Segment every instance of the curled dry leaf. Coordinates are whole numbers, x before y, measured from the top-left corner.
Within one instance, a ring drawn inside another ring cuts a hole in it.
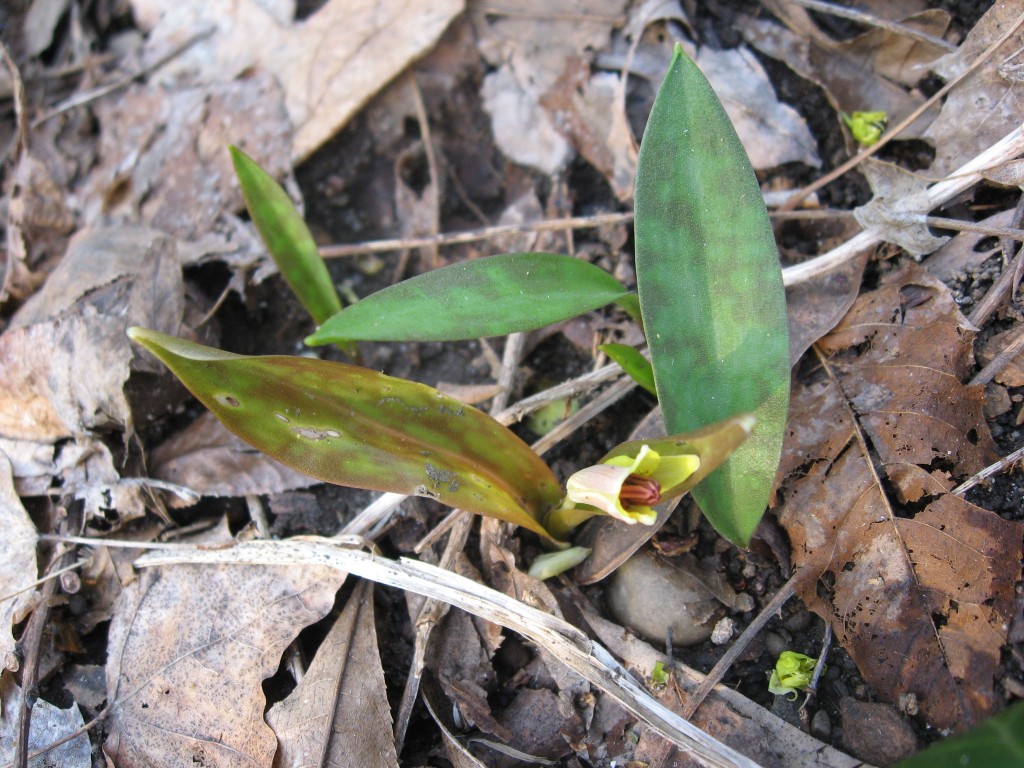
[[[1013,604],[1013,585],[1021,570],[1020,527],[948,493],[954,479],[979,471],[993,456],[993,445],[981,412],[983,390],[959,383],[971,368],[971,336],[944,286],[916,268],[892,276],[882,287],[861,297],[841,325],[820,344],[832,357],[836,378],[803,385],[795,392],[781,471],[784,502],[778,515],[793,544],[793,563],[804,575],[798,590],[805,603],[833,626],[837,639],[852,656],[868,683],[885,699],[893,703],[904,693],[916,694],[925,721],[938,728],[963,728],[987,715],[995,703],[993,681]],[[875,453],[895,490],[893,499],[875,469]]]
[[[926,180],[893,164],[869,159],[861,164],[860,169],[868,180],[875,197],[867,204],[853,210],[857,221],[867,230],[876,234],[885,241],[899,245],[912,255],[917,257],[934,252],[950,239],[931,235],[925,218],[932,206],[928,198],[928,184]]]
[[[317,485],[320,481],[286,466],[249,446],[225,428],[211,412],[204,412],[188,427],[170,437],[153,452],[151,459],[151,471],[154,477],[187,487],[204,496],[225,497],[237,497],[278,493]],[[171,507],[190,506],[189,502],[175,495],[167,501]]]
[[[0,634],[0,659],[4,670],[17,670],[19,666],[18,658],[15,654],[16,643],[12,633],[13,625],[22,622],[35,601],[35,590],[23,591],[37,579],[36,553],[36,534],[35,529],[14,488],[11,466],[5,455],[0,451],[0,528],[4,533],[4,557],[0,559]]]
[[[251,767],[271,765],[277,744],[273,731],[262,721],[266,701],[260,683],[278,669],[282,652],[301,629],[328,614],[345,575],[325,568],[197,566],[145,572],[140,579],[125,589],[111,623],[107,669],[108,700],[112,704],[105,754],[120,767],[196,764]]]
[[[267,714],[267,721],[277,735],[279,747],[274,763],[275,768],[287,768],[311,765],[397,767],[398,760],[392,735],[392,723],[374,625],[372,582],[361,581],[350,596],[343,612],[322,643],[302,680],[285,700],[273,706]]]

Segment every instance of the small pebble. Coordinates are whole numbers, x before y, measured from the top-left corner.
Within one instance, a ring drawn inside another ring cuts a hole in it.
[[[670,631],[673,645],[680,646],[692,645],[702,642],[711,636],[721,604],[701,582],[701,578],[682,567],[672,566],[642,550],[616,570],[606,596],[611,613],[624,625],[630,628],[646,640],[660,644],[664,642]]]
[[[848,751],[862,760],[877,765],[890,765],[912,755],[917,749],[916,735],[910,725],[904,721],[893,707],[881,703],[863,702],[847,697],[840,700],[840,715],[843,731],[843,741]]]
[[[735,631],[735,623],[731,618],[725,617],[717,622],[711,635],[711,640],[714,645],[722,645],[730,641],[734,635]]]
[[[806,629],[809,625],[811,620],[811,613],[805,609],[801,609],[785,620],[784,624],[785,628],[791,632],[798,633]]]
[[[821,740],[827,740],[831,735],[832,728],[830,719],[825,710],[818,710],[812,719],[810,729],[812,735]]]
[[[777,659],[785,650],[791,650],[790,645],[785,639],[775,632],[765,632],[765,637],[766,649],[773,659]]]

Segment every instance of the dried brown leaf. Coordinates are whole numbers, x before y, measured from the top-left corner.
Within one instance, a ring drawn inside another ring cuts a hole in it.
[[[836,326],[856,299],[859,291],[864,268],[870,252],[866,251],[857,257],[832,270],[805,281],[786,287],[786,299],[789,334],[790,363],[794,366],[807,349]]]
[[[455,16],[464,9],[464,0],[409,4],[400,0],[330,0],[302,22],[293,20],[288,4],[273,5],[252,0],[182,0],[170,6],[162,0],[131,0],[135,19],[149,34],[149,46],[158,48],[212,29],[213,34],[193,45],[164,70],[164,78],[189,73],[205,82],[230,82],[251,69],[270,73],[283,86],[288,117],[295,130],[292,159],[303,160],[336,133],[386,84],[431,47]],[[239,125],[235,131],[247,135],[251,132]]]
[[[875,28],[837,46],[851,61],[891,81],[907,86],[914,86],[925,77],[936,61],[947,53],[946,49],[933,43],[917,40],[886,29]],[[899,20],[902,26],[942,39],[950,23],[950,13],[941,9],[931,9]]]
[[[1020,124],[1020,117],[1024,110],[1024,84],[1012,69],[1017,63],[1018,53],[1024,44],[1024,28],[1019,28],[998,52],[957,85],[947,96],[941,112],[925,133],[924,138],[934,144],[937,156],[929,169],[930,175],[937,176],[948,174],[969,158],[990,147]],[[1003,0],[994,4],[969,33],[958,49],[936,63],[934,71],[948,81],[962,74],[986,48],[996,41],[1021,15],[1020,3]]]
[[[949,281],[959,272],[976,269],[996,252],[997,247],[978,249],[980,244],[992,236],[979,232],[960,232],[924,261],[924,265],[933,276],[940,280]],[[1015,210],[1011,208],[988,217],[978,222],[981,227],[1011,227]]]
[[[317,485],[319,481],[285,466],[249,446],[227,430],[212,413],[205,412],[184,430],[173,435],[154,450],[151,459],[151,472],[154,477],[187,487],[205,496],[236,497],[277,493]],[[189,503],[175,497],[169,501],[171,506],[187,506]]]
[[[780,520],[792,540],[794,566],[805,574],[798,591],[806,605],[832,624],[838,640],[855,660],[862,674],[883,699],[895,703],[902,693],[915,693],[926,721],[938,728],[963,728],[985,716],[995,704],[993,682],[1013,600],[1013,584],[1020,574],[1021,528],[946,492],[951,479],[981,470],[994,453],[981,410],[983,389],[960,384],[971,367],[971,337],[946,288],[917,268],[893,275],[881,288],[861,297],[839,327],[820,344],[832,357],[837,379],[802,385],[794,391],[787,444],[783,454]],[[898,497],[891,499],[875,468],[875,453]],[[912,506],[897,508],[897,499]]]
[[[572,156],[572,148],[549,113],[541,105],[544,95],[553,89],[564,71],[589,51],[600,50],[607,46],[613,25],[624,17],[627,4],[622,0],[600,0],[583,6],[564,0],[516,0],[505,4],[496,12],[485,6],[475,6],[472,11],[482,56],[496,69],[485,77],[482,88],[484,107],[490,116],[495,142],[504,155],[519,164],[534,167],[547,174],[553,174],[564,168]]]
[[[52,318],[67,311],[86,294],[115,282],[119,278],[131,276],[137,273],[146,254],[156,238],[161,236],[160,231],[142,227],[120,227],[108,229],[83,229],[73,236],[60,263],[49,276],[41,289],[18,310],[11,322],[12,327],[26,326]]]
[[[35,590],[27,589],[37,578],[36,553],[36,531],[14,488],[11,465],[4,454],[0,451],[0,528],[4,533],[4,557],[0,559],[0,662],[5,670],[17,670],[19,666],[15,640],[12,633],[14,625],[23,621],[36,600]]]
[[[873,70],[871,62],[859,61],[838,48],[818,31],[806,38],[774,22],[746,17],[739,25],[747,41],[759,51],[783,62],[799,75],[821,86],[836,112],[871,111],[885,111],[891,124],[899,122],[920,106],[925,98],[915,91],[910,91]],[[900,134],[902,138],[920,138],[938,113],[937,108],[929,110]]]
[[[45,753],[44,759],[29,761],[32,767],[47,765],[69,768],[88,768],[92,767],[91,747],[88,736],[79,730],[84,727],[84,721],[76,703],[67,709],[60,708],[40,698],[36,698],[31,708],[32,713],[28,743],[29,753],[45,748],[62,738],[69,737],[69,741]],[[0,761],[5,765],[13,765],[19,739],[18,724],[22,691],[9,675],[4,675],[0,681]],[[78,730],[78,735],[70,738]]]
[[[119,222],[137,225],[140,221],[177,237],[189,239],[208,233],[223,214],[243,207],[227,147],[231,142],[254,153],[270,174],[280,177],[290,168],[291,132],[279,85],[265,72],[234,80],[168,90],[153,84],[137,84],[95,105],[100,127],[100,162],[87,179],[82,195],[85,204],[84,217],[90,227]],[[225,18],[238,19],[238,10],[229,13]],[[185,2],[174,5],[180,11]]]
[[[926,219],[932,205],[928,197],[928,184],[926,180],[893,164],[868,159],[859,166],[871,186],[874,196],[870,202],[853,210],[855,217],[865,230],[875,233],[881,239],[901,246],[914,257],[932,253],[948,241],[949,237],[937,237],[930,233]]]
[[[283,701],[273,706],[267,714],[267,721],[278,737],[279,749],[274,761],[275,768],[296,768],[300,766],[364,766],[376,768],[397,767],[398,763],[392,732],[392,723],[374,625],[372,582],[363,581],[355,588],[343,612],[319,648],[311,665],[293,692]]]
[[[277,744],[273,732],[262,720],[266,701],[260,683],[278,669],[282,652],[302,628],[327,615],[345,575],[327,568],[189,566],[147,571],[123,592],[110,628],[107,673],[108,700],[112,703],[105,753],[118,767],[197,764],[225,766],[271,766]]]
[[[87,312],[82,315],[73,315],[7,331],[0,338],[0,436],[39,442],[50,442],[66,437],[85,434],[94,429],[125,429],[131,422],[130,409],[121,388],[128,377],[128,365],[132,354],[124,331],[124,320]]]
[[[947,287],[916,266],[892,275],[878,290],[862,295],[837,328],[820,342],[822,350],[833,358],[842,388],[860,418],[884,466],[905,462],[943,470],[960,479],[979,471],[996,459],[995,446],[983,416],[984,388],[960,384],[973,368],[973,331],[958,309]]]

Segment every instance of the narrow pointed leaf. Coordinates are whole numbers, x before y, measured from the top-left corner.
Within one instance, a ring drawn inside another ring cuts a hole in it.
[[[387,341],[441,341],[480,338],[536,329],[599,308],[630,294],[613,276],[596,266],[568,256],[546,253],[514,253],[482,258],[443,267],[393,285],[363,299],[328,320],[305,341],[309,346],[346,340]]]
[[[780,456],[788,404],[789,372],[785,296],[774,238],[755,175],[730,121],[704,76],[678,45],[645,130],[639,158],[635,199],[636,268],[640,301],[659,399],[668,433],[685,432],[740,412],[753,412],[758,420],[753,436],[715,473],[693,491],[695,499],[718,532],[738,545],[746,546],[765,509]]]
[[[128,335],[158,357],[225,426],[251,445],[288,466],[325,481],[349,486],[429,497],[447,505],[495,517],[548,536],[536,519],[561,499],[561,488],[545,463],[513,433],[483,413],[422,384],[390,377],[367,368],[301,357],[237,355],[145,329],[130,328]]]
[[[342,309],[341,303],[324,261],[307,226],[284,189],[252,159],[233,145],[230,152],[248,211],[275,263],[291,289],[318,325]]]
[[[598,348],[605,352],[611,360],[618,364],[637,384],[652,394],[657,395],[652,367],[650,361],[638,350],[632,346],[616,343],[601,344]]]

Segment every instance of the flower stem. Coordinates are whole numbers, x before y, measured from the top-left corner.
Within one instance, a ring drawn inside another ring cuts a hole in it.
[[[567,540],[570,532],[582,523],[599,512],[599,510],[577,506],[567,500],[562,506],[552,510],[545,518],[543,525],[553,538],[560,540]]]

